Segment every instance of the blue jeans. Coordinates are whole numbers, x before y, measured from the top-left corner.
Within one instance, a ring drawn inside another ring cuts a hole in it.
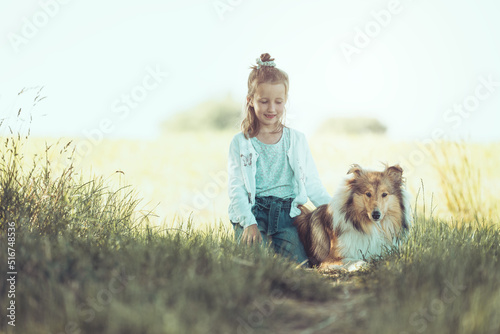
[[[252,208],[252,212],[256,219],[263,241],[263,245],[271,245],[276,253],[284,256],[301,263],[309,259],[308,258],[298,235],[297,229],[293,224],[294,219],[290,217],[291,204],[294,199],[282,199],[271,195],[266,197],[256,197],[256,203]],[[240,224],[233,224],[236,239],[239,241],[244,230]],[[308,266],[307,261],[305,266]]]

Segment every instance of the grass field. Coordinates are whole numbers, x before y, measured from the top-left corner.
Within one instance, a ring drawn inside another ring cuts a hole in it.
[[[155,142],[104,141],[82,153],[77,140],[67,146],[68,140],[55,141],[30,138],[2,139],[0,166],[0,224],[2,250],[0,257],[2,271],[7,273],[7,243],[14,241],[16,278],[14,299],[9,296],[13,286],[4,280],[0,288],[0,333],[438,333],[500,333],[500,233],[498,227],[499,211],[497,190],[500,180],[496,167],[500,161],[500,145],[457,144],[443,143],[423,147],[417,143],[395,143],[386,138],[310,137],[310,147],[325,185],[332,193],[352,162],[376,168],[381,162],[400,163],[405,167],[408,188],[415,198],[415,216],[411,234],[406,243],[373,262],[370,269],[355,273],[303,270],[263,249],[239,247],[233,240],[227,221],[226,156],[231,133],[201,133],[168,135]],[[8,304],[15,299],[15,327],[8,325]],[[8,235],[11,224],[15,227],[14,240]]]

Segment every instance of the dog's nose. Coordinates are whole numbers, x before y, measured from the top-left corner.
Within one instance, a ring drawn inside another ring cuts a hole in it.
[[[380,219],[381,215],[380,211],[376,210],[375,209],[372,213],[372,217],[375,221],[376,220]]]

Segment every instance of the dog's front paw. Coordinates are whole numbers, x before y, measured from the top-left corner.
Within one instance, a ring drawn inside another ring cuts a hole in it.
[[[344,266],[345,269],[350,272],[359,270],[367,268],[369,265],[366,261],[360,260],[356,260],[358,261],[350,261],[345,263]]]
[[[335,262],[322,262],[318,268],[320,270],[327,270],[325,271],[334,270],[341,270],[345,269],[343,264],[339,261]]]
[[[325,266],[321,269],[334,270],[339,270],[343,269],[343,266],[342,265],[334,264],[330,264]]]

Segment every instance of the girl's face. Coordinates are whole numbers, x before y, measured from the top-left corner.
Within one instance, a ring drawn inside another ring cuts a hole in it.
[[[257,88],[253,98],[249,99],[250,105],[254,108],[256,116],[262,128],[276,129],[283,115],[285,102],[286,104],[285,88],[284,84],[280,83],[276,84],[266,83],[260,83]]]

